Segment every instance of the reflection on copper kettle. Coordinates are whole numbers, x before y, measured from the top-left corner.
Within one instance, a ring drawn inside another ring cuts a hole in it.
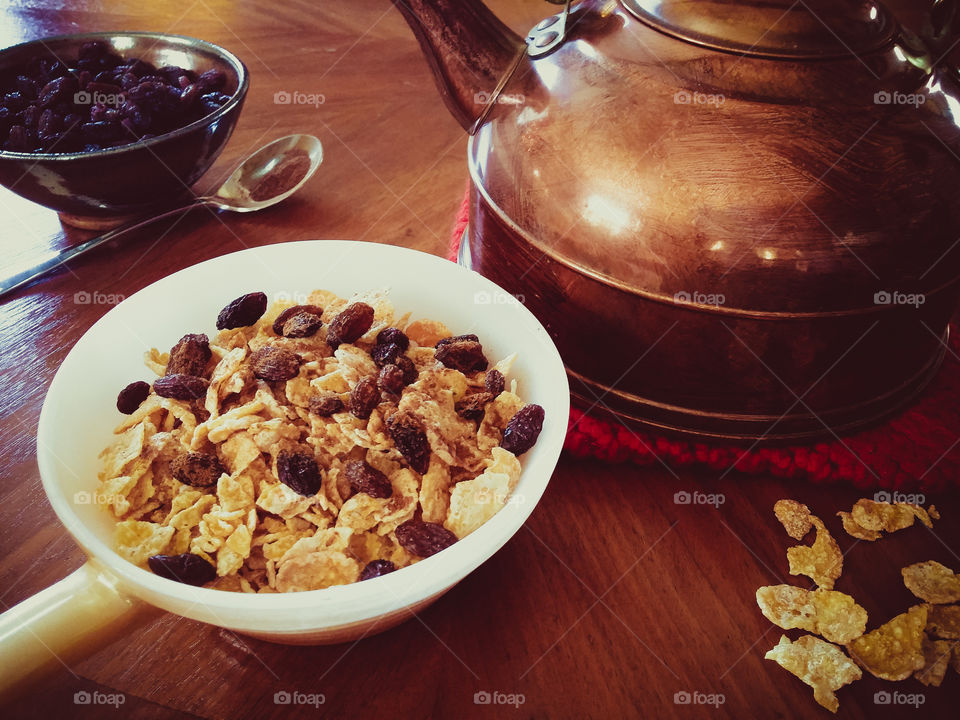
[[[585,0],[558,8],[521,38],[478,3],[465,0],[394,0],[421,42],[448,107],[470,135],[468,158],[472,183],[469,225],[460,260],[518,295],[547,326],[564,356],[577,402],[624,420],[702,436],[773,440],[837,433],[888,416],[922,390],[944,359],[948,321],[957,303],[960,271],[960,144],[958,74],[945,54],[957,39],[957,2],[936,0],[921,13],[866,0]]]

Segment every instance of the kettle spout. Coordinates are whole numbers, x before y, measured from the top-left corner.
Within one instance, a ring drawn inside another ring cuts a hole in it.
[[[466,130],[471,131],[498,88],[511,70],[525,44],[521,38],[502,23],[482,3],[475,0],[392,0],[414,32],[435,76],[435,81],[449,111]]]

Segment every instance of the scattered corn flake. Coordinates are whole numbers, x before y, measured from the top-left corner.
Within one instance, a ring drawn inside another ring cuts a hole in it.
[[[931,640],[924,637],[922,644],[924,659],[924,667],[915,671],[914,676],[918,681],[927,686],[940,687],[951,659],[952,643],[946,640]]]
[[[837,514],[842,520],[844,530],[851,536],[858,539],[868,541],[875,541],[881,537],[880,531],[866,529],[856,523],[851,513],[840,511]]]
[[[785,584],[761,587],[756,594],[758,604],[765,617],[783,629],[799,628],[822,636],[828,641],[840,644],[846,644],[864,633],[867,621],[867,612],[850,596],[837,591],[819,589],[811,591]]]
[[[839,702],[834,694],[836,690],[862,677],[862,671],[847,656],[841,648],[811,635],[806,635],[793,642],[786,636],[781,636],[779,644],[765,654],[765,658],[774,661],[813,688],[816,701],[821,705],[834,713],[838,710]]]
[[[928,612],[926,629],[927,633],[937,638],[948,639],[960,639],[960,605],[927,605]]]
[[[880,537],[880,532],[892,533],[912,526],[917,518],[927,527],[932,527],[931,515],[920,506],[912,503],[896,503],[880,502],[864,498],[855,503],[850,513],[838,513],[843,520],[845,529],[851,536],[872,541]],[[935,513],[935,508],[931,507]]]
[[[791,499],[781,499],[774,504],[774,512],[778,520],[783,526],[789,536],[796,540],[802,540],[813,526],[811,520],[812,514],[806,505]]]
[[[812,578],[820,588],[829,590],[833,588],[834,582],[841,576],[843,565],[843,556],[837,544],[819,518],[811,514],[811,523],[816,529],[816,537],[812,546],[802,545],[792,547],[788,549],[787,553],[790,575],[806,575]]]
[[[936,561],[926,561],[904,567],[901,571],[905,585],[915,596],[929,603],[940,604],[948,604],[960,601],[960,577],[949,568]]]
[[[875,676],[882,679],[897,681],[905,679],[924,666],[923,640],[927,617],[926,606],[913,606],[906,612],[898,615],[883,625],[847,644],[848,650],[856,662]]]

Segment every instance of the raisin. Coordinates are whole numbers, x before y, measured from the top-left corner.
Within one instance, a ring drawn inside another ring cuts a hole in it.
[[[170,463],[170,470],[173,476],[182,483],[195,487],[208,487],[214,485],[226,471],[215,455],[198,452],[187,452],[176,457]]]
[[[299,494],[305,496],[315,495],[321,489],[321,474],[313,453],[309,451],[301,451],[281,450],[277,457],[277,468],[279,480]]]
[[[509,422],[505,430],[501,443],[502,448],[518,456],[529,450],[535,443],[541,431],[545,415],[544,410],[541,406],[534,404],[529,404],[520,409]]]
[[[405,379],[403,370],[399,366],[392,364],[388,364],[383,367],[380,372],[378,378],[378,384],[381,390],[385,392],[397,395],[401,393],[405,385]]]
[[[386,344],[376,344],[370,351],[370,356],[378,367],[383,367],[389,364],[394,364],[402,352],[402,350],[398,344],[392,343]]]
[[[505,379],[502,373],[495,368],[486,372],[484,384],[485,390],[495,398],[501,394],[505,388]]]
[[[370,415],[380,402],[381,396],[376,379],[371,377],[367,377],[360,380],[356,385],[350,395],[350,412],[358,418],[363,419],[369,418]]]
[[[314,395],[309,398],[308,404],[310,412],[322,417],[326,417],[343,410],[344,406],[342,399],[337,394],[330,392],[319,395]]]
[[[430,448],[424,425],[420,419],[408,411],[399,411],[390,418],[387,424],[389,433],[397,448],[408,464],[410,468],[421,474],[425,474],[429,466],[430,456]]]
[[[267,345],[250,354],[249,363],[254,375],[258,378],[272,382],[277,382],[287,380],[297,376],[301,362],[300,356],[287,349]]]
[[[367,580],[393,572],[396,570],[394,563],[388,560],[378,559],[366,565],[360,574],[359,581]]]
[[[214,580],[217,576],[216,568],[209,562],[200,556],[190,553],[186,553],[178,555],[155,555],[148,558],[148,566],[154,574],[167,579],[195,586],[201,586]]]
[[[482,345],[475,340],[458,340],[441,345],[439,343],[434,356],[445,366],[466,373],[488,369],[488,362],[482,351]]]
[[[319,317],[323,314],[323,309],[315,305],[296,305],[282,311],[277,317],[273,324],[273,332],[278,335],[283,335],[283,327],[286,322],[295,316],[301,313],[310,313]]]
[[[465,396],[463,399],[455,404],[455,408],[458,415],[468,420],[479,421],[483,419],[485,411],[485,405],[490,402],[493,398],[492,394],[487,392],[481,392]]]
[[[393,327],[388,327],[378,333],[376,341],[378,345],[397,344],[400,348],[401,352],[405,352],[409,347],[409,338],[400,329]]]
[[[402,355],[396,359],[395,364],[403,370],[404,376],[404,382],[406,386],[417,381],[419,372],[411,359]]]
[[[295,338],[301,338],[310,337],[316,334],[322,324],[321,317],[313,313],[303,312],[295,315],[286,321],[282,329],[282,335],[286,337]]]
[[[439,340],[435,346],[438,350],[442,346],[457,342],[466,341],[479,342],[478,336],[474,334],[465,334],[463,335],[453,336]]]
[[[216,324],[217,330],[232,329],[254,325],[262,317],[266,310],[267,304],[267,295],[261,291],[241,296],[230,303],[219,313]]]
[[[142,402],[149,396],[150,390],[150,385],[142,380],[128,384],[118,395],[117,400],[117,409],[124,414],[131,414],[137,410]]]
[[[397,527],[395,531],[397,540],[402,547],[412,554],[424,558],[431,556],[452,545],[457,541],[457,537],[440,524],[414,520],[410,520]]]
[[[344,474],[349,483],[353,493],[365,493],[374,498],[386,499],[392,496],[393,490],[391,483],[385,474],[374,468],[364,461],[349,461],[344,466]]]
[[[212,355],[209,345],[208,337],[204,334],[189,334],[182,337],[175,346],[171,349],[168,363],[166,369],[166,375],[180,374],[205,377],[207,365]]]
[[[152,386],[158,396],[187,401],[198,399],[205,396],[208,382],[202,378],[190,375],[178,374],[172,374],[157,379]]]
[[[328,329],[327,340],[331,347],[336,347],[343,343],[352,343],[363,335],[371,327],[374,317],[374,310],[370,305],[361,302],[349,305],[332,320]]]

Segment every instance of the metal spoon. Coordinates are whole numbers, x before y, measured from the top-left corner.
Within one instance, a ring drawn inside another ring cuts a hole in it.
[[[197,207],[210,206],[234,212],[254,212],[277,204],[295,192],[313,175],[324,157],[321,142],[313,135],[297,134],[278,139],[261,148],[245,159],[213,195],[196,197],[189,203],[140,220],[123,225],[71,247],[53,252],[35,264],[0,281],[0,297],[46,274],[66,262],[123,234],[153,222]],[[295,180],[307,160],[309,165],[300,180]]]

